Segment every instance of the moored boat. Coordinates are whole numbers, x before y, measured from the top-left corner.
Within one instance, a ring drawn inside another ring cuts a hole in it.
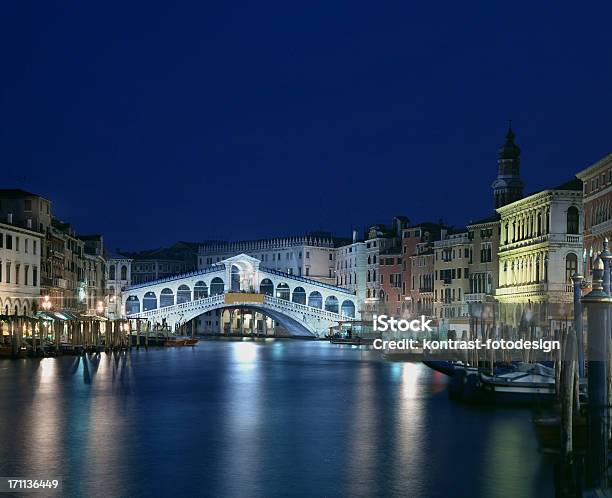
[[[483,372],[480,373],[480,381],[483,394],[486,400],[496,403],[550,403],[555,401],[555,378],[554,369],[540,364],[530,364],[520,363],[513,372],[496,375],[490,375]]]
[[[164,341],[163,345],[166,347],[193,346],[194,346],[198,343],[198,339],[186,337],[176,336],[178,337],[169,337]]]

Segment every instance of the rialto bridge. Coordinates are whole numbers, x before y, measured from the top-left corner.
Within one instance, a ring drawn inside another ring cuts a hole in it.
[[[357,296],[345,289],[319,282],[315,280],[260,267],[260,260],[241,253],[202,270],[129,287],[122,292],[122,301],[125,305],[125,313],[128,318],[142,318],[153,324],[165,324],[174,329],[207,312],[226,309],[248,309],[269,317],[284,327],[294,336],[323,336],[329,332],[329,328],[339,322],[358,318],[360,307]]]

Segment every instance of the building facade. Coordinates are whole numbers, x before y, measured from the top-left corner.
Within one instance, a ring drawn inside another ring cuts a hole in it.
[[[392,248],[400,245],[402,230],[408,226],[409,220],[404,216],[394,216],[390,229],[383,225],[374,225],[368,229],[366,239],[366,260],[367,264],[366,279],[366,295],[364,303],[364,311],[362,315],[365,320],[371,320],[373,315],[386,312],[386,306],[380,297],[381,288],[380,267],[380,254]]]
[[[412,316],[424,315],[433,316],[433,291],[434,269],[433,245],[435,241],[440,239],[443,228],[442,222],[437,224],[428,222],[407,228],[402,231],[402,252],[403,256],[402,281],[402,287],[404,310],[402,314]]]
[[[42,235],[35,231],[23,228],[7,223],[0,222],[0,314],[9,315],[30,315],[38,309],[40,298],[40,276],[42,240]]]
[[[354,232],[352,243],[337,248],[335,252],[335,262],[336,266],[335,271],[336,280],[335,285],[345,288],[356,294],[361,302],[365,299],[366,287],[367,266],[366,245],[364,241],[357,241],[357,233]]]
[[[443,232],[441,240],[434,242],[434,315],[439,318],[440,322],[452,328],[464,323],[468,313],[468,308],[464,296],[469,293],[469,266],[472,256],[472,243],[466,230],[458,230],[447,233]]]
[[[466,303],[483,303],[493,301],[499,282],[499,270],[498,255],[500,235],[500,221],[498,213],[488,218],[474,222],[468,226],[468,237],[472,242],[471,259],[468,265],[469,285],[468,292],[465,296]]]
[[[578,269],[583,248],[582,235],[584,223],[582,204],[582,181],[575,179],[556,188],[545,190],[499,208],[501,230],[499,252],[499,286],[495,294],[500,306],[499,316],[502,323],[513,328],[533,326],[543,330],[553,326],[551,320],[563,320],[571,318],[573,297],[571,277]]]
[[[121,317],[124,311],[124,305],[121,292],[132,284],[131,277],[131,268],[133,260],[116,254],[108,255],[107,262],[106,283],[108,296],[107,305],[109,317],[114,318]]]
[[[602,251],[604,239],[612,240],[612,154],[609,154],[591,166],[576,175],[583,183],[584,234],[583,266],[581,270],[586,279],[591,275],[591,267],[594,255]]]
[[[88,314],[107,314],[108,300],[106,285],[106,262],[103,239],[102,235],[97,234],[95,235],[80,235],[78,238],[84,242],[84,272],[86,291],[86,305]]]
[[[403,264],[404,258],[401,249],[399,245],[383,251],[379,254],[379,272],[380,286],[379,297],[382,311],[389,315],[399,317],[403,315],[405,310],[404,304],[403,283],[402,278],[404,265]]]
[[[48,228],[46,240],[47,250],[47,257],[44,263],[45,271],[45,279],[41,290],[45,298],[49,298],[53,309],[62,309],[77,313],[83,313],[87,311],[87,283],[85,277],[85,243],[78,238],[71,225],[53,218],[51,227]]]
[[[335,285],[336,279],[336,249],[349,243],[351,239],[338,239],[327,233],[321,232],[299,237],[291,237],[209,244],[200,246],[198,254],[198,268],[206,268],[225,259],[241,254],[246,254],[260,260],[262,267],[272,269],[293,275],[308,277],[326,283]]]

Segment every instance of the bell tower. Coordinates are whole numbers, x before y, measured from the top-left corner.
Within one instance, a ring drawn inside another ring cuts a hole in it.
[[[510,124],[509,126],[504,145],[498,150],[498,175],[492,186],[494,197],[494,207],[497,208],[513,202],[522,198],[524,184],[520,177],[520,149],[514,142],[515,136]]]

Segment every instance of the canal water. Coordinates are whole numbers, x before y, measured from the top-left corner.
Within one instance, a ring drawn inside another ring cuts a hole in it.
[[[386,362],[375,353],[348,346],[286,340],[238,341],[204,340],[195,348],[135,350],[126,354],[35,360],[0,360],[0,477],[63,478],[62,496],[107,497],[196,496],[234,497],[313,496],[505,497],[553,497],[551,458],[539,453],[529,410],[468,406],[450,402],[446,390],[446,378],[421,364]]]

